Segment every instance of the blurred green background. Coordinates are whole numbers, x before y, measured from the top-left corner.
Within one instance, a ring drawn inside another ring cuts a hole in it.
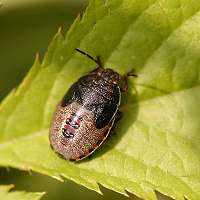
[[[39,52],[42,58],[47,48],[49,43],[61,25],[65,33],[78,13],[82,11],[87,5],[87,0],[41,0],[43,1],[35,0],[0,0],[1,4],[0,11],[0,79],[0,99],[6,96],[9,91],[18,85],[29,69],[32,66],[36,53]]]
[[[59,27],[63,27],[63,31],[66,32],[77,15],[83,11],[87,5],[87,0],[9,0],[1,0],[0,15],[0,101],[14,88],[19,84],[30,68],[33,64],[36,52],[39,52],[41,60],[42,59],[49,43],[57,31]],[[45,191],[48,193],[41,199],[46,200],[56,200],[60,199],[65,200],[75,199],[100,200],[104,199],[117,200],[136,199],[133,195],[129,198],[123,196],[112,191],[110,191],[100,186],[104,196],[98,194],[74,183],[67,181],[63,183],[46,176],[35,173],[30,173],[8,168],[0,168],[0,184],[14,184],[16,189],[36,192]],[[169,199],[161,195],[163,199]]]

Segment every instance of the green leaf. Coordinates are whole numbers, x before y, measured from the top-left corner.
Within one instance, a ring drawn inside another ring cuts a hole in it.
[[[133,193],[140,197],[150,200],[156,199],[155,190],[179,200],[186,198],[192,200],[200,199],[200,86],[200,0],[194,0],[105,0],[92,0],[81,20],[79,16],[65,37],[59,31],[52,42],[41,65],[37,58],[31,70],[19,88],[11,93],[2,103],[0,117],[0,165],[35,171],[51,176],[58,179],[67,178],[100,193],[99,184],[115,191],[127,195],[126,191]],[[138,79],[130,78],[128,94],[123,99],[121,109],[123,113],[123,117],[116,125],[115,131],[117,134],[110,137],[107,141],[91,158],[79,163],[68,162],[58,157],[50,148],[48,138],[48,132],[52,114],[58,102],[73,82],[95,67],[93,62],[74,51],[75,48],[79,48],[94,56],[100,55],[106,67],[112,68],[122,75],[133,68],[138,75]]]
[[[41,197],[45,194],[43,193],[35,193],[20,191],[11,191],[9,190],[13,188],[13,185],[1,185],[0,188],[0,199],[5,200],[37,200],[41,199]]]

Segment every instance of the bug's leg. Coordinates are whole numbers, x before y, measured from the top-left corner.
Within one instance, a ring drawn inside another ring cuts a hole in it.
[[[134,73],[134,69],[124,75],[123,77],[122,75],[123,86],[122,84],[121,91],[123,92],[127,92],[128,88],[128,78],[129,76],[138,77],[137,74]]]
[[[133,69],[126,74],[127,78],[129,76],[139,77],[137,76],[139,75],[135,74],[135,70]]]
[[[117,122],[121,119],[122,115],[122,112],[118,110],[115,116],[115,122]]]
[[[118,110],[115,116],[115,122],[117,122],[121,119],[122,115],[122,112],[119,110]],[[117,135],[116,130],[115,132],[115,127],[112,127],[111,132],[110,136],[111,135],[113,136]]]
[[[128,88],[128,81],[126,76],[123,76],[122,80],[123,82],[122,81],[121,91],[123,92],[127,92]]]
[[[86,158],[90,159],[91,159],[91,158],[93,154],[91,154]]]
[[[116,136],[117,135],[116,131],[112,131],[110,135],[111,136]]]

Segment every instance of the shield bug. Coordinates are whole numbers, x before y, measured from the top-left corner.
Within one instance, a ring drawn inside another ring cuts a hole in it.
[[[71,86],[58,105],[53,117],[49,137],[52,149],[62,157],[65,159],[73,161],[77,161],[82,159],[93,153],[103,142],[109,134],[118,115],[121,97],[121,93],[123,90],[127,91],[127,76],[136,76],[135,74],[129,73],[123,76],[120,75],[111,69],[107,69],[102,66],[99,56],[96,60],[91,56],[80,50],[76,49],[78,52],[83,54],[97,63],[97,68],[80,78]]]

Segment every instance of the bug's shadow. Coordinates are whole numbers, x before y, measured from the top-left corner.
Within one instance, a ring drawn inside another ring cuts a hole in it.
[[[122,112],[121,117],[114,125],[110,133],[110,134],[104,142],[92,155],[85,159],[78,162],[87,162],[93,159],[103,155],[108,151],[113,149],[119,142],[125,135],[130,126],[134,124],[135,120],[137,119],[138,111],[138,104],[137,93],[134,86],[132,82],[130,83],[129,84],[129,88],[127,92],[123,93],[122,94],[122,99],[121,103],[119,110]],[[133,105],[131,107],[134,109],[128,109],[129,105]],[[120,109],[120,108],[122,108],[124,109]]]

